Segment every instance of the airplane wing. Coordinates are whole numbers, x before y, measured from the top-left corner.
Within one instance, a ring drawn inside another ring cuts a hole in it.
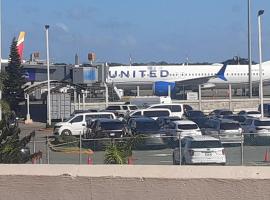
[[[217,73],[217,74],[211,76],[203,77],[194,78],[180,81],[176,81],[176,83],[175,81],[176,87],[184,86],[197,85],[195,86],[200,85],[206,83],[211,79],[215,78],[219,78],[225,81],[227,81],[227,80],[224,75],[225,74],[226,66],[227,68],[227,63],[225,63]]]

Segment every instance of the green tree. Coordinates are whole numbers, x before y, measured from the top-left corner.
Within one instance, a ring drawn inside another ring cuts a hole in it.
[[[6,68],[6,77],[3,82],[4,86],[3,91],[3,99],[7,102],[8,102],[11,109],[17,111],[19,102],[24,99],[24,90],[23,86],[26,82],[26,80],[24,76],[23,66],[21,64],[21,60],[18,51],[17,46],[17,42],[15,38],[13,38],[10,49],[9,62],[7,67]]]
[[[143,142],[145,136],[141,134],[137,135],[132,135],[129,137],[125,139],[125,137],[122,141],[118,141],[112,140],[110,144],[106,147],[105,152],[104,164],[127,164],[128,160],[132,155],[132,151],[136,146],[137,145]]]
[[[25,163],[34,157],[41,153],[42,152],[40,152],[30,155],[30,150],[26,147],[29,142],[34,135],[34,132],[30,133],[29,135],[24,137],[20,139],[19,135],[21,131],[20,130],[17,123],[16,116],[14,112],[10,112],[12,113],[5,113],[1,122],[0,123],[0,128],[1,132],[0,139],[0,163]]]

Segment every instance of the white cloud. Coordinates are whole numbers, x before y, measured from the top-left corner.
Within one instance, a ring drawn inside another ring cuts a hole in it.
[[[56,23],[56,27],[57,27],[67,33],[68,31],[69,33],[69,28],[67,27],[68,26],[63,23]]]

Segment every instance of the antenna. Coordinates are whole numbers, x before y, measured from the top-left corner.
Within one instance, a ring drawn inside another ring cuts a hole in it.
[[[129,58],[130,66],[132,66],[132,59],[131,54],[129,54]]]

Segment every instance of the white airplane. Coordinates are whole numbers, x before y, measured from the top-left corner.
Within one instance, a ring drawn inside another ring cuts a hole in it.
[[[22,62],[22,63],[26,62],[23,60],[23,56],[24,44],[25,32],[20,32],[17,42],[17,46],[18,52]],[[9,59],[2,59],[1,57],[1,63],[5,63],[4,64],[9,62]]]
[[[170,85],[172,92],[182,88],[189,89],[197,89],[200,84],[202,89],[206,88],[221,87],[227,88],[229,83],[233,86],[236,86],[248,84],[249,76],[248,65],[240,65],[214,64],[212,65],[179,65],[157,66],[121,66],[109,67],[109,71],[107,79],[107,82],[112,83],[118,88],[126,89],[129,88],[134,88],[139,85],[143,89],[154,89],[154,94],[160,96],[168,94],[168,86]],[[263,80],[269,82],[270,78],[270,61],[262,63],[263,76]],[[259,81],[259,64],[252,65],[252,82],[257,85]]]

